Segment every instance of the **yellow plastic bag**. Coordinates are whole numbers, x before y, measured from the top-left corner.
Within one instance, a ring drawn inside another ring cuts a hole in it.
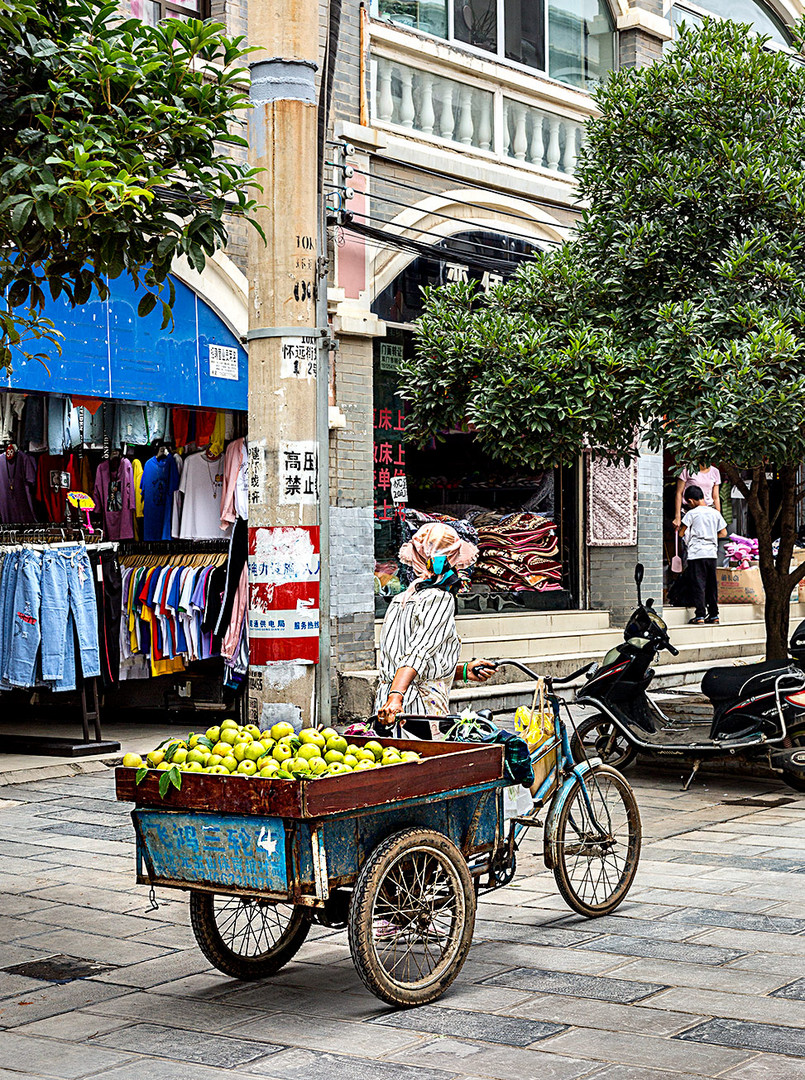
[[[545,688],[544,679],[540,678],[537,683],[531,707],[521,706],[516,710],[514,721],[515,730],[527,743],[531,753],[549,739],[553,737],[555,731],[553,710],[547,698]]]

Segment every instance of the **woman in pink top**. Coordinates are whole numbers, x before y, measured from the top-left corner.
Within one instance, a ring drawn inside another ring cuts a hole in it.
[[[721,514],[720,488],[721,478],[719,470],[715,466],[699,464],[699,471],[692,475],[687,467],[683,469],[677,481],[675,496],[675,514],[673,523],[675,528],[679,529],[682,519],[682,506],[687,489],[693,485],[701,488],[706,506],[712,506]]]

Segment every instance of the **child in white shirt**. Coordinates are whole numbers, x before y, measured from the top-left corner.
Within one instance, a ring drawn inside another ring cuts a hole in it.
[[[726,522],[719,511],[706,504],[704,494],[700,487],[694,485],[687,488],[687,500],[692,507],[684,516],[679,532],[680,537],[686,538],[688,567],[695,608],[695,617],[688,621],[693,624],[719,624],[719,616],[716,573],[718,549],[718,539],[727,536]]]

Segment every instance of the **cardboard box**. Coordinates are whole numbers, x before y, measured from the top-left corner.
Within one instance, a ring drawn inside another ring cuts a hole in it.
[[[759,567],[752,567],[746,570],[726,568],[717,568],[718,598],[720,604],[743,603],[758,604],[762,605],[765,601],[765,595],[762,583]]]

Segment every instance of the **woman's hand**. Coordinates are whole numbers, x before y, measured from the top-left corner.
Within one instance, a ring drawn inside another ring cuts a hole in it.
[[[682,525],[681,517],[676,517],[672,522],[674,529],[678,531]]]
[[[467,664],[467,680],[473,682],[482,683],[491,678],[496,666],[494,661],[483,659],[474,659]]]
[[[401,694],[395,692],[389,694],[385,703],[378,709],[377,714],[378,718],[382,724],[388,727],[392,727],[398,720],[398,716],[403,712],[403,698]]]

